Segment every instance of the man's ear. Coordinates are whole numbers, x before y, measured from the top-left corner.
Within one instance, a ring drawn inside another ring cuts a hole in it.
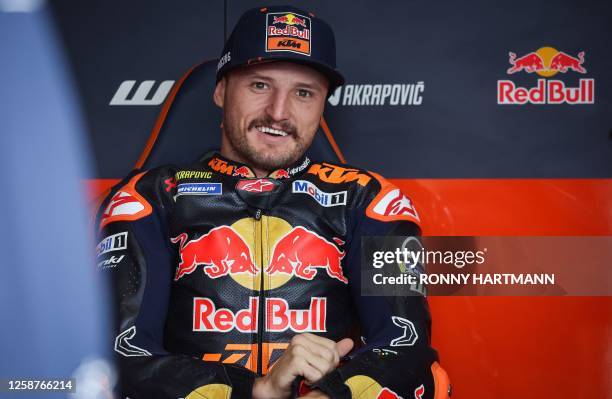
[[[213,98],[214,102],[218,107],[223,108],[224,106],[225,93],[226,83],[226,78],[224,75],[217,83],[214,91]]]

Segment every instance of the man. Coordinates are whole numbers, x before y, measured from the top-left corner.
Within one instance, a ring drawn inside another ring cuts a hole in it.
[[[242,16],[228,40],[218,64],[214,102],[223,109],[221,153],[208,156],[204,161],[182,166],[167,166],[129,176],[103,203],[99,219],[102,240],[97,251],[105,256],[102,266],[114,276],[120,318],[115,346],[122,364],[123,392],[130,397],[252,398],[433,398],[436,390],[445,395],[444,376],[429,345],[429,315],[424,297],[364,297],[360,295],[361,236],[418,235],[418,216],[408,199],[383,178],[366,171],[342,165],[312,163],[304,154],[314,138],[327,97],[344,79],[335,69],[335,40],[329,25],[308,12],[285,6],[249,10]]]

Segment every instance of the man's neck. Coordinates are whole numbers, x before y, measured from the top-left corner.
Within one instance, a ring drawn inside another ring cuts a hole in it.
[[[257,178],[262,178],[268,176],[272,170],[265,170],[252,165],[249,162],[233,152],[234,151],[229,151],[222,145],[220,153],[223,157],[229,160],[247,165],[253,172]]]

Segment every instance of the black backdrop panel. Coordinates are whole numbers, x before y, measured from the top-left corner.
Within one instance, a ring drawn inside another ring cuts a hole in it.
[[[338,43],[339,66],[347,78],[347,85],[339,90],[327,106],[325,116],[348,161],[392,177],[612,177],[612,122],[610,28],[612,1],[529,1],[497,2],[474,0],[461,2],[389,1],[296,1],[290,3],[311,10],[334,25]],[[93,1],[83,2],[57,0],[53,7],[66,41],[87,112],[98,169],[97,177],[119,178],[131,168],[142,149],[161,106],[152,103],[156,89],[163,99],[162,81],[176,81],[184,70],[202,60],[218,57],[222,47],[224,26],[224,1],[144,2]],[[581,78],[595,90],[584,93],[583,104],[498,104],[498,80],[533,91],[538,83],[579,87]],[[564,53],[578,62],[581,51],[583,74],[570,68],[566,72],[540,71],[528,73],[525,69],[509,74],[511,51],[519,58],[536,54],[549,65],[554,55]],[[143,105],[109,104],[123,81],[136,81],[127,98],[133,104],[138,85],[147,80],[155,81]],[[244,10],[258,4],[245,0],[227,0],[228,30]],[[284,1],[268,1],[268,5],[288,3]]]

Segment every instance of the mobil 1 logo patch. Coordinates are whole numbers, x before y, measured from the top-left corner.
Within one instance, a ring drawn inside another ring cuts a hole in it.
[[[127,247],[127,240],[128,232],[123,232],[108,236],[99,243],[96,248],[96,253],[98,257],[106,253],[113,251],[125,250]]]
[[[328,207],[346,205],[347,192],[345,191],[330,193],[325,192],[319,189],[316,185],[309,181],[301,180],[297,180],[293,182],[292,191],[294,193],[300,193],[309,195],[318,202],[321,206]]]
[[[184,183],[178,184],[177,189],[177,196],[186,195],[222,195],[222,183],[210,183]]]

